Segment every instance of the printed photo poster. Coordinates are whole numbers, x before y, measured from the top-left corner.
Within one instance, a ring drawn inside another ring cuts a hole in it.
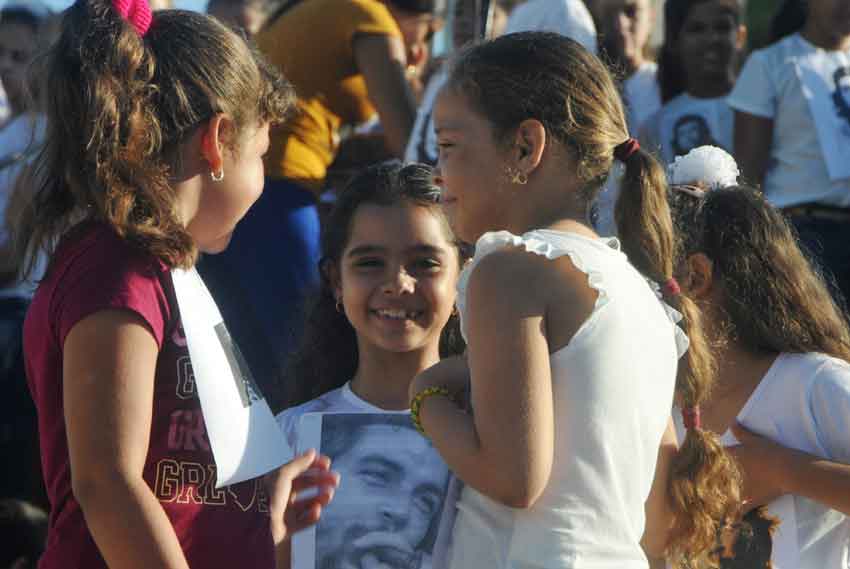
[[[211,448],[216,464],[218,488],[258,477],[279,466],[289,459],[280,441],[283,436],[237,345],[233,342],[216,304],[196,270],[173,269],[172,276],[197,390]]]
[[[660,128],[662,156],[667,163],[672,163],[676,157],[685,155],[694,148],[705,145],[717,146],[731,152],[733,148],[734,113],[723,99],[698,99],[685,95],[671,102],[662,114]]]
[[[449,470],[429,441],[417,432],[408,414],[356,413],[307,413],[301,418],[298,428],[299,452],[313,447],[331,458],[332,468],[340,473],[340,484],[317,525],[293,536],[293,569],[432,569],[434,548],[442,515],[449,481]]]
[[[796,71],[800,80],[802,89],[814,121],[824,159],[826,163],[830,179],[836,181],[850,178],[850,51],[839,51],[829,52],[817,49],[797,60]],[[803,42],[802,38],[797,38],[798,42]]]

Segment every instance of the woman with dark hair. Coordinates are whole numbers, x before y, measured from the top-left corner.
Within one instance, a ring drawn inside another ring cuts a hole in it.
[[[291,4],[255,38],[260,48],[291,80],[297,92],[296,115],[274,133],[266,162],[268,168],[265,192],[240,225],[227,252],[205,259],[200,268],[241,346],[262,387],[279,373],[277,367],[290,352],[298,336],[297,310],[304,298],[318,286],[319,232],[318,200],[325,189],[327,171],[337,154],[342,138],[377,114],[389,155],[401,158],[416,116],[416,101],[407,82],[420,71],[429,54],[429,41],[439,22],[437,0],[313,0]]]

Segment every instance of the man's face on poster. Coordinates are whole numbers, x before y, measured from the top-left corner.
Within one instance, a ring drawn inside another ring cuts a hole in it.
[[[675,135],[677,144],[680,148],[686,152],[701,145],[703,136],[703,129],[701,124],[696,120],[690,120],[682,123],[677,126]]]
[[[373,424],[360,427],[351,444],[333,459],[333,469],[341,473],[341,480],[331,507],[324,511],[316,536],[317,567],[321,569],[397,569],[418,568],[424,555],[431,552],[425,550],[441,509],[447,478],[444,464],[428,441],[410,428],[381,424]],[[394,442],[390,451],[386,442],[390,440]]]

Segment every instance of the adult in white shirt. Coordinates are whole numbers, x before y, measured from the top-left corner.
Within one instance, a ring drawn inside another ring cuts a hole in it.
[[[766,48],[752,54],[728,100],[735,113],[735,153],[748,180],[760,185],[770,201],[790,216],[803,242],[833,276],[845,300],[850,296],[850,182],[850,109],[847,93],[847,75],[850,71],[850,4],[845,0],[817,0],[809,3],[802,29]]]

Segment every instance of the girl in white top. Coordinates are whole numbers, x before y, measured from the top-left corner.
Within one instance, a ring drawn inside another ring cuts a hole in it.
[[[850,552],[850,331],[824,284],[798,246],[787,220],[755,190],[732,185],[738,172],[733,161],[716,160],[716,153],[688,156],[676,165],[673,183],[701,181],[700,187],[673,185],[670,200],[673,217],[682,244],[676,264],[677,278],[688,295],[700,301],[712,345],[717,349],[718,381],[709,401],[702,403],[701,424],[722,436],[738,460],[745,482],[746,514],[735,532],[726,532],[716,561],[721,569],[769,567],[803,569],[846,568]],[[721,171],[735,173],[717,181]],[[764,514],[777,519],[772,523]]]
[[[460,277],[458,304],[468,349],[467,357],[445,360],[419,376],[411,387],[413,414],[456,475],[465,483],[454,531],[449,568],[519,568],[648,567],[640,542],[646,524],[669,528],[670,514],[689,502],[692,510],[677,519],[669,546],[691,557],[712,545],[719,518],[735,509],[734,476],[700,477],[709,468],[723,475],[729,465],[719,444],[702,431],[689,434],[679,455],[672,500],[665,495],[669,455],[664,451],[655,494],[649,497],[665,427],[673,435],[669,417],[677,375],[677,354],[683,353],[686,341],[645,278],[666,284],[666,299],[686,314],[682,326],[692,333],[690,349],[680,363],[679,396],[687,407],[698,404],[711,377],[706,367],[708,352],[692,320],[695,307],[668,282],[672,275],[672,234],[663,173],[656,161],[629,139],[620,96],[605,66],[575,42],[552,33],[511,34],[467,49],[458,56],[435,108],[444,207],[459,238],[477,244],[476,256]],[[610,170],[616,154],[627,166],[617,215],[628,261],[615,240],[600,240],[589,227],[588,208]],[[469,384],[472,415],[457,404]],[[664,549],[667,535],[646,547]],[[698,494],[692,480],[701,480]]]
[[[739,0],[669,0],[665,5],[665,38],[659,62],[659,79],[664,106],[644,123],[639,138],[644,146],[658,152],[664,163],[672,163],[676,156],[684,155],[693,148],[707,144],[732,150],[734,117],[732,109],[726,104],[725,98],[734,85],[740,54],[745,45],[746,29],[741,23]]]
[[[293,357],[284,405],[290,407],[277,416],[285,437],[283,443],[292,453],[305,451],[298,442],[298,419],[306,412],[333,412],[356,413],[395,412],[409,414],[408,386],[417,374],[440,360],[441,355],[458,355],[463,348],[454,311],[458,275],[463,257],[438,203],[440,190],[434,183],[432,169],[426,165],[391,162],[369,168],[354,178],[341,194],[325,225],[321,266],[322,288],[307,313],[304,335]],[[275,508],[291,509],[288,497],[277,496],[272,512],[273,520],[282,516]],[[310,524],[298,524],[287,533],[283,548],[288,549],[291,534]],[[279,555],[278,567],[289,567],[289,555]],[[317,523],[320,512],[316,510],[309,523]]]

